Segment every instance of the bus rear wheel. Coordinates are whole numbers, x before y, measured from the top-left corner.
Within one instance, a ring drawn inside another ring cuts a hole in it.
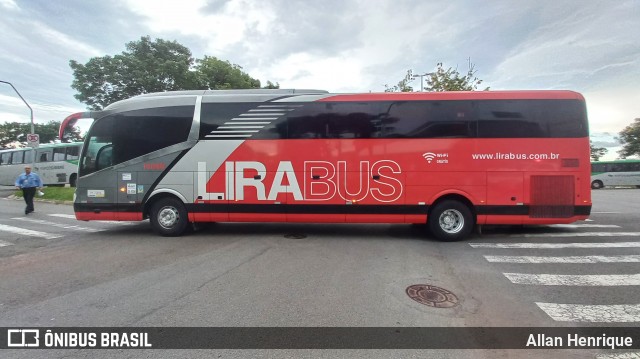
[[[173,237],[182,235],[187,228],[188,222],[188,216],[184,204],[179,200],[175,198],[164,198],[159,200],[152,206],[150,220],[152,227],[156,233],[160,235]]]
[[[474,222],[472,213],[468,206],[458,201],[452,200],[445,200],[434,207],[428,218],[428,227],[431,232],[438,240],[447,242],[458,241],[463,239],[470,235],[474,226]]]
[[[598,180],[591,182],[591,188],[594,189],[600,189],[604,187],[602,181]]]

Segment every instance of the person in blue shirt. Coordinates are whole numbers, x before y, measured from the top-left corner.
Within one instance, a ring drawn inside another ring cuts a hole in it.
[[[35,195],[37,190],[42,186],[42,182],[40,178],[37,173],[31,171],[31,166],[25,166],[25,172],[20,175],[15,182],[15,186],[19,189],[22,189],[25,202],[26,202],[25,215],[30,213],[34,211],[33,199]]]

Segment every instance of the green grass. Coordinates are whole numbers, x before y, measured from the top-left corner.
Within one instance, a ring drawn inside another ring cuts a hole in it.
[[[40,191],[44,192],[44,196],[37,196],[36,194],[36,199],[56,200],[61,201],[72,201],[75,188],[67,187],[45,187]],[[21,197],[23,196],[22,192],[23,191],[19,190],[15,192],[15,196]]]

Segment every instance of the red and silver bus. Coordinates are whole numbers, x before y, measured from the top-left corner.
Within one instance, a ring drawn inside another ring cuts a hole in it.
[[[71,114],[62,124],[60,136],[79,118],[94,118],[81,154],[74,208],[77,220],[149,220],[155,232],[167,236],[180,236],[191,222],[423,223],[439,240],[450,241],[466,238],[476,225],[569,223],[588,218],[591,209],[589,140],[585,101],[579,93],[568,91],[511,91],[333,94],[317,90],[279,90],[181,91],[142,95],[107,106],[103,111]]]

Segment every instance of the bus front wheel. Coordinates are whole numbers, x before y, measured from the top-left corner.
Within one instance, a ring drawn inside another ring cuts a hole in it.
[[[604,187],[602,181],[598,180],[592,182],[591,187],[593,189],[600,189]]]
[[[188,216],[184,204],[179,200],[175,198],[164,198],[152,205],[150,220],[152,227],[157,234],[164,236],[179,236],[183,234],[187,227],[188,223]]]
[[[439,240],[448,242],[461,240],[467,237],[472,231],[474,226],[474,222],[472,213],[468,206],[458,201],[452,200],[445,200],[434,207],[428,218],[428,227],[432,234]]]

